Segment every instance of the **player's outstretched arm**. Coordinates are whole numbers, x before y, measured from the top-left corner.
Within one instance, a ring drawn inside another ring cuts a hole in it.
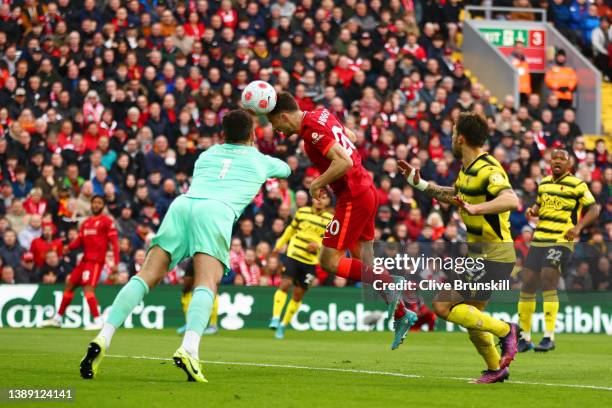
[[[328,185],[346,174],[353,167],[353,161],[344,148],[338,143],[334,143],[327,153],[326,156],[331,162],[327,170],[311,183],[310,192],[312,197],[318,198],[320,195],[320,191]]]
[[[399,160],[398,166],[402,174],[405,176],[408,183],[417,189],[424,192],[429,196],[439,201],[455,205],[458,205],[457,201],[454,199],[457,192],[455,187],[451,187],[439,186],[421,179],[419,170],[413,167],[407,162],[403,160]]]

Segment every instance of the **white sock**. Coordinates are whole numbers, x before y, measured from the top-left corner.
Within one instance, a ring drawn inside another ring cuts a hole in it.
[[[199,348],[200,340],[201,336],[196,332],[192,330],[187,330],[184,335],[182,346],[194,359],[199,359]]]
[[[105,345],[107,349],[110,347],[111,340],[116,330],[116,328],[110,324],[108,323],[104,323],[99,335],[100,336],[104,337],[105,341]]]
[[[521,338],[526,341],[529,342],[531,341],[531,332],[523,331],[521,333]]]

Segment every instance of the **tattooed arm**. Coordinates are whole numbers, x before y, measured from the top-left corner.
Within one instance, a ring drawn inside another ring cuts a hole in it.
[[[427,187],[424,191],[426,194],[438,200],[438,201],[457,205],[456,201],[453,199],[457,193],[456,187],[451,187],[439,186],[429,182]]]
[[[436,199],[441,202],[450,203],[448,204],[458,205],[457,201],[453,199],[457,193],[456,186],[451,187],[439,186],[421,179],[419,170],[413,167],[405,161],[399,160],[398,165],[400,170],[410,184],[417,189]]]

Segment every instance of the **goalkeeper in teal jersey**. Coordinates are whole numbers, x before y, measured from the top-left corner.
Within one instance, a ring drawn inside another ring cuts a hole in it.
[[[143,299],[150,289],[160,282],[168,271],[184,258],[192,257],[195,271],[193,296],[188,308],[186,329],[182,344],[173,357],[176,366],[184,370],[189,381],[207,382],[200,368],[198,353],[200,338],[207,325],[219,283],[224,273],[229,270],[229,251],[233,224],[260,189],[262,184],[269,178],[287,178],[291,172],[289,166],[282,161],[262,154],[253,145],[254,136],[252,115],[243,110],[232,110],[224,116],[222,122],[226,144],[216,145],[200,155],[195,165],[192,184],[187,193],[176,198],[170,207],[152,243],[140,272],[123,287],[113,302],[111,310],[99,335],[89,344],[87,352],[80,365],[80,375],[86,379],[94,378],[115,331]]]

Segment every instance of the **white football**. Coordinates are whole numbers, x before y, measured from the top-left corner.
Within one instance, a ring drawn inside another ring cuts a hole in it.
[[[253,112],[258,115],[263,115],[268,113],[273,110],[276,104],[277,100],[276,92],[272,85],[264,81],[257,80],[249,83],[243,91],[241,97],[241,101],[244,108]]]

